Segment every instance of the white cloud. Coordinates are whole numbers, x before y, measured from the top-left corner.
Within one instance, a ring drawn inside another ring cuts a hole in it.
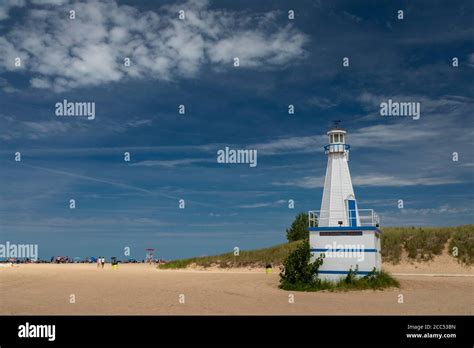
[[[38,78],[32,78],[30,81],[31,86],[35,88],[45,89],[48,88],[52,88],[52,84],[48,79]]]
[[[64,4],[68,2],[68,0],[30,0],[31,2],[32,3],[38,5],[60,5]]]
[[[25,6],[25,0],[2,0],[0,4],[0,20],[4,20],[9,18],[9,12],[11,8],[16,7],[21,7]]]
[[[143,193],[153,193],[153,191],[135,186],[114,181],[106,179],[103,179],[85,175],[59,170],[26,164],[23,165],[33,169],[37,169],[43,171],[44,171],[61,176],[72,177],[78,179],[100,183],[106,184],[124,189],[136,191]],[[168,196],[164,194],[159,194],[168,198],[178,198]]]
[[[91,226],[95,227],[99,226],[104,227],[117,225],[122,226],[132,226],[136,228],[145,228],[149,226],[159,226],[168,225],[168,224],[158,219],[142,218],[116,217],[111,218],[99,217],[66,218],[60,217],[53,217],[51,218],[43,218],[33,221],[23,220],[19,222],[17,221],[11,225],[18,226],[31,226],[66,227],[76,227]],[[10,225],[6,221],[3,225]]]
[[[0,129],[0,139],[5,140],[20,139],[18,138],[35,140],[57,136],[66,136],[69,132],[73,135],[77,135],[83,132],[90,132],[94,126],[86,122],[73,122],[73,120],[59,120],[55,118],[54,120],[41,120],[19,121],[10,116],[0,114],[0,122],[5,126]],[[107,122],[106,131],[114,133],[122,133],[134,128],[147,127],[154,122],[150,119],[139,119],[135,118],[124,122],[117,122],[111,121]],[[1,79],[0,86],[1,88]]]
[[[421,186],[432,186],[441,185],[462,183],[462,181],[454,179],[448,178],[421,177],[417,178],[411,178],[390,176],[390,175],[375,174],[375,175],[356,176],[352,178],[354,186],[390,187]],[[299,180],[295,180],[283,182],[274,182],[273,185],[278,186],[292,186],[311,189],[324,187],[324,177],[304,177]]]
[[[304,54],[303,45],[307,39],[302,35],[298,35],[294,36],[295,33],[291,26],[287,26],[274,33],[266,35],[262,32],[249,31],[239,32],[227,38],[222,39],[210,46],[208,51],[211,61],[225,65],[230,63],[234,57],[239,57],[241,67],[262,67],[286,64],[295,58]],[[292,43],[286,46],[286,42]]]
[[[264,143],[249,145],[248,148],[254,148],[266,155],[280,154],[290,152],[308,152],[315,151],[315,149],[322,147],[325,143],[327,137],[322,135],[315,136],[293,137],[282,138],[272,141]]]
[[[474,67],[474,53],[470,53],[468,56],[468,61],[467,65],[471,67]]]
[[[315,96],[308,100],[308,104],[312,105],[310,106],[315,106],[320,109],[324,110],[332,108],[338,105],[338,102],[329,99],[325,97],[321,97]]]
[[[251,68],[268,69],[289,64],[304,56],[307,36],[292,26],[279,24],[276,13],[272,12],[265,15],[210,9],[207,1],[191,0],[178,5],[164,6],[157,11],[142,12],[130,6],[119,5],[113,0],[100,1],[96,0],[75,1],[68,3],[61,1],[34,1],[37,6],[29,9],[25,21],[14,26],[0,41],[0,69],[14,71],[13,58],[22,57],[24,67],[32,76],[30,82],[33,87],[52,89],[58,92],[82,86],[93,86],[129,79],[146,79],[169,80],[181,77],[189,78],[195,76],[206,66],[220,70],[233,69],[233,57],[239,57],[241,68]],[[178,10],[185,10],[186,20],[178,20]],[[76,19],[69,19],[68,15],[70,8],[76,11]],[[123,63],[126,57],[131,58],[131,67],[125,67]]]
[[[442,206],[434,208],[426,208],[418,209],[414,208],[406,209],[401,209],[399,214],[406,215],[431,215],[438,214],[436,215],[454,214],[469,213],[474,211],[473,206],[454,207],[446,205],[442,205]]]
[[[6,93],[13,93],[19,91],[19,90],[15,88],[4,78],[1,78],[0,76],[0,89],[1,89]]]
[[[435,138],[439,134],[439,130],[428,128],[422,128],[415,124],[411,125],[407,125],[406,123],[395,123],[393,124],[382,124],[361,128],[355,132],[353,132],[348,135],[348,141],[351,145],[358,147],[379,147],[384,148],[402,146],[408,143],[413,142],[419,143],[420,142]]]
[[[28,129],[33,131],[37,134],[44,135],[44,136],[51,135],[57,133],[64,133],[71,129],[71,125],[63,122],[55,121],[42,121],[38,122],[28,121],[24,121],[23,124]]]
[[[52,136],[65,134],[70,131],[73,127],[71,124],[59,121],[19,121],[10,116],[0,114],[0,120],[3,126],[0,131],[0,139],[4,140],[19,139],[17,138],[35,140]]]
[[[350,145],[359,148],[395,149],[400,147],[404,147],[408,144],[416,144],[418,147],[428,145],[430,141],[437,141],[442,137],[450,137],[454,140],[466,140],[470,142],[474,133],[464,125],[465,121],[457,122],[457,120],[464,120],[466,114],[471,114],[474,103],[473,99],[460,96],[446,95],[436,99],[425,96],[416,95],[410,96],[397,95],[393,96],[376,95],[369,93],[363,93],[357,99],[369,110],[374,110],[378,112],[380,103],[390,98],[394,100],[420,102],[422,112],[420,121],[410,120],[406,122],[406,118],[386,118],[386,122],[371,126],[362,127],[355,130],[350,130],[346,140]],[[287,153],[302,153],[315,152],[327,143],[327,135],[315,135],[313,136],[300,136],[281,138],[269,142],[250,145],[249,148],[256,148],[265,155],[271,155]],[[333,105],[326,99],[313,98],[307,102],[317,106],[326,105]],[[429,122],[422,123],[425,119]],[[384,117],[379,119],[384,121]]]
[[[273,182],[272,184],[276,186],[292,186],[304,188],[308,189],[325,187],[324,186],[324,182],[325,178],[324,176],[320,177],[304,177],[298,180],[294,180],[283,182]]]
[[[431,186],[451,184],[461,183],[462,181],[450,178],[436,178],[432,177],[412,178],[404,178],[387,175],[368,175],[364,176],[356,176],[353,180],[354,186],[364,186],[387,187],[393,187],[416,186]]]
[[[153,120],[149,119],[134,119],[136,120],[131,120],[126,123],[127,126],[133,128],[135,128],[143,126],[148,126],[152,124],[153,122]]]
[[[169,160],[148,160],[135,163],[132,164],[132,166],[136,166],[155,167],[155,166],[160,167],[165,167],[169,168],[189,165],[190,164],[209,162],[215,162],[214,160],[206,159],[201,159],[195,158],[197,159],[191,159]]]
[[[249,209],[260,208],[275,206],[281,205],[287,203],[287,201],[285,200],[277,200],[279,201],[267,202],[263,202],[250,204],[246,204],[237,206],[239,208]]]
[[[358,130],[350,132],[347,138],[348,143],[352,146],[372,148],[383,148],[396,147],[404,145],[408,142],[418,142],[437,137],[440,131],[429,128],[419,128],[416,123],[411,126],[404,123],[396,123],[394,124],[382,124],[360,128]],[[309,136],[281,138],[270,142],[250,145],[249,148],[255,148],[263,154],[268,155],[279,154],[291,152],[314,152],[326,145],[328,140],[326,135]]]

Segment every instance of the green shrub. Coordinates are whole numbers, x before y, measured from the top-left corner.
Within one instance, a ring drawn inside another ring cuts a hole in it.
[[[335,284],[331,290],[344,290],[342,291],[351,290],[363,290],[367,289],[378,290],[391,287],[399,287],[400,285],[398,281],[389,274],[383,271],[378,271],[374,268],[370,273],[363,277],[354,278],[348,283],[346,279],[342,279]]]
[[[320,267],[323,263],[324,253],[312,263],[310,263],[310,249],[308,240],[305,240],[292,252],[288,256],[284,262],[282,271],[280,274],[280,286],[282,289],[309,288],[316,287],[318,283],[317,275]]]
[[[374,281],[376,279],[380,272],[377,271],[375,267],[364,277],[364,278],[368,280],[369,281]]]
[[[290,228],[286,230],[287,238],[288,241],[291,242],[299,240],[308,239],[309,237],[309,228],[308,230],[309,223],[309,219],[307,213],[302,212],[297,215]]]
[[[345,283],[348,284],[353,283],[357,278],[358,269],[358,265],[356,265],[355,270],[352,270],[352,266],[349,270],[349,271],[344,280]]]

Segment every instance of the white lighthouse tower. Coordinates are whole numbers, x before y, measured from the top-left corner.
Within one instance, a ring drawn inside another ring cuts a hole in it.
[[[310,229],[310,244],[313,262],[321,253],[325,255],[323,264],[320,268],[319,277],[323,279],[334,280],[346,275],[350,269],[358,271],[357,275],[366,275],[374,269],[381,270],[379,218],[372,209],[358,209],[348,164],[350,147],[346,142],[347,132],[339,127],[340,121],[336,121],[334,126],[327,133],[330,142],[323,148],[328,158],[323,194],[320,211],[309,211]]]

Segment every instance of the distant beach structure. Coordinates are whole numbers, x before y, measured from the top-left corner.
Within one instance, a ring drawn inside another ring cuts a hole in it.
[[[327,132],[329,143],[324,147],[325,153],[328,157],[321,208],[319,211],[309,211],[309,222],[311,257],[312,262],[323,253],[325,257],[319,272],[319,278],[327,280],[336,280],[348,274],[349,270],[357,271],[357,275],[365,275],[374,270],[381,271],[381,256],[379,219],[377,214],[371,209],[359,209],[354,192],[348,164],[350,147],[346,142],[347,132],[339,126],[340,121],[336,121],[333,127]]]
[[[155,249],[153,248],[147,248],[146,251],[146,255],[145,262],[150,264],[154,262],[154,253]]]

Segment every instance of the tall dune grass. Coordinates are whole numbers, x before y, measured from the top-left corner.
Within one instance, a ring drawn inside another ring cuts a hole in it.
[[[399,263],[401,259],[402,251],[406,251],[408,258],[418,261],[425,261],[432,260],[435,255],[440,255],[450,240],[448,253],[462,263],[470,264],[474,263],[474,225],[465,225],[454,227],[401,227],[383,228],[383,233],[381,241],[382,247],[382,258],[384,262]]]

